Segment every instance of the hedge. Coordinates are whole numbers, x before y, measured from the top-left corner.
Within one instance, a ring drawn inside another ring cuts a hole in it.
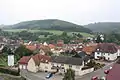
[[[14,70],[6,68],[0,67],[0,72],[3,73],[12,75],[19,76],[20,74],[19,75],[19,70]]]
[[[87,67],[83,67],[82,70],[93,68],[94,67],[88,66]]]

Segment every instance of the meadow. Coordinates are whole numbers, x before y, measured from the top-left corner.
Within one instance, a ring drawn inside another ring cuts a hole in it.
[[[48,32],[52,33],[56,35],[60,35],[64,32],[63,31],[57,30],[38,30],[32,29],[34,30],[28,29],[6,29],[3,31],[12,32],[17,32],[26,31],[34,33],[37,32]],[[87,33],[81,32],[67,32],[68,35],[72,35],[72,33],[79,33],[85,37],[93,37],[93,35]]]

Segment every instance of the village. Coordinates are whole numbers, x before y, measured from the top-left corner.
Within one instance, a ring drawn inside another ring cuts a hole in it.
[[[9,47],[11,51],[9,55],[8,56],[8,66],[12,69],[20,69],[20,75],[24,77],[27,79],[29,75],[26,78],[26,75],[25,71],[27,71],[27,75],[29,72],[31,75],[36,75],[40,73],[42,77],[40,80],[44,80],[48,73],[52,73],[54,75],[49,77],[48,79],[52,80],[56,75],[58,76],[55,80],[62,80],[62,79],[69,68],[75,71],[75,76],[76,80],[77,80],[82,76],[86,75],[107,66],[112,63],[116,61],[119,58],[120,54],[120,46],[119,46],[114,43],[97,43],[91,38],[86,38],[90,41],[89,42],[83,43],[81,39],[79,40],[71,40],[72,43],[66,44],[65,45],[63,40],[58,40],[57,43],[53,43],[55,44],[45,42],[43,43],[34,42],[34,41],[25,42],[22,40],[10,40],[4,37],[0,37],[0,41],[1,47],[0,49],[2,54],[2,52],[5,46]],[[25,47],[27,49],[35,53],[28,56],[21,56],[17,62],[15,60],[15,54],[13,54],[17,48],[21,46],[21,45]],[[93,75],[91,76],[95,76],[97,75]],[[27,80],[31,80],[33,79],[29,79]],[[103,39],[103,38],[104,37],[100,38]],[[101,75],[100,73],[99,75]],[[35,80],[37,80],[36,78]],[[31,73],[32,71],[32,74]],[[43,75],[44,74],[46,75]]]

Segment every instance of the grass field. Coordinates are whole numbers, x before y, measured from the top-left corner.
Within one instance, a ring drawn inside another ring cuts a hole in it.
[[[7,66],[7,59],[2,56],[0,56],[0,66]]]
[[[14,32],[15,32],[28,31],[33,33],[38,32],[48,32],[52,33],[56,35],[60,35],[64,32],[63,31],[55,30],[32,30],[28,29],[30,30],[26,29],[7,29],[3,31]],[[87,33],[79,32],[68,32],[67,31],[68,35],[72,35],[72,33],[80,33],[81,34],[85,37],[93,37],[93,35]]]

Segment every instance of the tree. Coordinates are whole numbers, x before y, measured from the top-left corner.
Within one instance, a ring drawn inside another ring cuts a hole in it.
[[[96,41],[98,43],[102,43],[103,41],[100,35],[98,35]]]
[[[44,34],[44,37],[47,37],[48,35],[49,34]]]
[[[2,49],[2,53],[3,53],[7,55],[12,54],[12,53],[11,49],[7,46],[6,46]]]
[[[68,32],[64,32],[60,35],[63,36],[68,36],[67,33]]]
[[[111,33],[106,35],[106,42],[111,43],[113,43],[120,44],[120,34],[115,32],[111,32]]]
[[[63,80],[75,80],[75,71],[74,71],[71,69],[67,69],[67,71],[64,76]]]
[[[16,49],[15,52],[16,59],[18,60],[23,56],[29,56],[33,54],[33,52],[25,47],[26,46],[22,45]]]
[[[84,37],[79,33],[78,32],[77,37],[82,38]]]

